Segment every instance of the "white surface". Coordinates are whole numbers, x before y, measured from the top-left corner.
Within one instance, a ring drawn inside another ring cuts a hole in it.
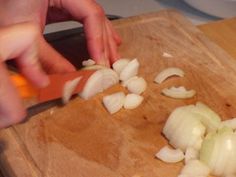
[[[187,3],[193,7],[200,10],[204,12],[212,15],[221,17],[225,18],[230,17],[235,17],[236,15],[236,0],[196,0],[183,0]]]
[[[178,10],[191,20],[193,24],[200,24],[205,23],[209,21],[216,20],[217,18],[205,14],[191,7],[181,0],[97,0],[97,1],[104,9],[106,13],[106,14],[119,15],[117,16],[127,17],[141,14],[149,12],[158,11],[164,9],[170,8],[174,8]],[[46,28],[45,33],[47,33],[73,28],[80,26],[82,26],[77,23],[73,22],[66,22],[62,23],[49,25]]]

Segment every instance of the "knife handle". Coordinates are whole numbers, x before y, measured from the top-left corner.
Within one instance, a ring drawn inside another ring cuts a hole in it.
[[[11,80],[14,86],[16,87],[19,94],[21,98],[26,99],[30,98],[34,98],[36,97],[38,93],[36,88],[32,86],[32,84],[23,76],[17,73],[13,72],[11,72],[10,75]]]

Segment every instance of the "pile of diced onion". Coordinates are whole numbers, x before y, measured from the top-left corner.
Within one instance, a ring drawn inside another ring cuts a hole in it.
[[[189,105],[176,108],[169,116],[163,129],[163,134],[168,140],[169,144],[161,148],[156,155],[157,158],[167,163],[175,163],[184,161],[184,165],[178,177],[206,177],[210,174],[223,177],[236,177],[236,118],[222,121],[219,115],[216,113],[206,105],[198,101],[195,105]],[[104,96],[102,102],[109,113],[112,114],[117,112],[124,107],[126,109],[133,109],[139,106],[142,102],[144,98],[141,94],[146,90],[147,84],[143,77],[138,76],[138,72],[140,64],[137,59],[130,60],[128,59],[119,59],[112,65],[112,69],[98,65],[97,66],[93,60],[87,60],[83,62],[85,69],[95,69],[97,70],[88,80],[83,90],[79,95],[84,99],[88,99],[100,92],[118,83],[125,87],[129,91],[128,95],[121,91]],[[191,98],[196,94],[196,90],[188,90],[183,86],[173,87],[163,89],[162,94],[168,97],[179,99],[184,99]],[[179,68],[171,67],[163,70],[154,78],[154,82],[160,84],[168,78],[174,76],[184,77],[184,72]],[[66,83],[65,85],[62,99],[64,103],[68,102],[74,90],[81,78],[79,77]],[[173,56],[165,54],[165,57],[171,57]]]
[[[236,119],[232,119],[224,121],[221,120],[220,116],[206,105],[198,101],[195,105],[189,105],[176,108],[169,116],[163,129],[163,134],[169,140],[169,144],[160,149],[156,156],[159,159],[168,163],[174,163],[184,161],[185,165],[181,171],[179,177],[206,177],[210,174],[225,177],[234,177],[236,174],[236,135],[235,131]]]
[[[133,109],[139,106],[142,102],[144,98],[141,95],[145,90],[147,86],[146,80],[142,77],[138,76],[138,72],[140,64],[137,59],[130,60],[128,59],[120,59],[113,63],[112,67],[113,69],[98,65],[95,65],[95,62],[90,59],[82,62],[86,69],[95,69],[97,70],[87,81],[82,92],[78,95],[86,100],[112,86],[120,82],[122,86],[126,87],[129,92],[126,96],[124,92],[117,92],[103,97],[103,104],[108,111],[108,112],[112,114],[117,112],[123,107],[126,109]],[[65,85],[62,99],[64,103],[68,102],[76,86],[81,78],[77,78],[67,82]]]

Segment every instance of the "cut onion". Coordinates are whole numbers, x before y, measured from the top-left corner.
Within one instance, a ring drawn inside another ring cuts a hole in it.
[[[183,77],[184,75],[184,71],[179,68],[174,67],[170,67],[170,68],[165,69],[158,74],[155,78],[154,81],[159,84],[161,84],[163,81],[172,76],[176,76]]]
[[[120,74],[121,72],[130,61],[129,59],[121,59],[117,60],[117,61],[113,63],[112,67],[115,72],[117,72],[117,74]]]
[[[103,103],[105,107],[111,115],[112,114],[113,114],[117,112],[123,107],[125,98],[125,94],[122,92],[119,92],[103,97]]]
[[[82,92],[78,95],[81,97],[86,100],[100,92],[101,92],[110,87],[118,83],[119,82],[119,78],[116,72],[111,69],[107,69],[101,69],[92,74],[88,80],[87,81]]]
[[[162,93],[166,96],[173,98],[179,99],[183,99],[192,98],[196,93],[196,91],[194,90],[186,90],[185,87],[181,86],[180,87],[176,87],[166,88],[162,90]]]
[[[89,66],[95,65],[95,61],[91,59],[86,60],[82,61],[82,66],[86,66],[84,67]]]
[[[107,67],[102,65],[98,65],[94,64],[95,65],[86,66],[81,69],[84,70],[94,70],[107,69]]]
[[[209,175],[210,171],[209,167],[200,161],[198,160],[191,160],[182,168],[181,173],[181,175],[183,175],[187,177],[207,177]]]
[[[170,163],[174,163],[182,161],[184,158],[184,153],[179,149],[171,149],[170,147],[166,146],[164,146],[155,156],[159,159],[165,162]]]
[[[118,83],[119,83],[119,77],[118,75],[114,70],[110,69],[103,69],[99,71],[102,73],[102,78],[103,76],[102,82],[103,90],[104,90],[111,87],[112,86]]]
[[[236,130],[236,118],[231,118],[233,119],[230,119],[222,121],[221,127],[222,125],[222,127],[225,126],[232,128],[234,130]]]
[[[134,109],[138,107],[142,102],[143,101],[143,97],[139,95],[131,93],[132,94],[127,94],[125,99],[124,106],[125,109]]]
[[[127,80],[132,77],[137,75],[138,73],[139,65],[140,65],[137,59],[134,59],[132,60],[124,67],[120,73],[120,80],[123,81]]]
[[[68,102],[70,99],[73,93],[73,92],[77,86],[80,81],[82,77],[78,77],[74,79],[66,82],[64,86],[63,91],[62,101],[64,104],[68,103]]]
[[[163,52],[162,56],[166,58],[172,58],[173,57],[170,53],[164,52]]]
[[[185,156],[185,164],[189,162],[191,160],[199,159],[198,158],[199,154],[198,150],[194,149],[196,148],[189,147],[186,149]]]
[[[169,142],[173,147],[178,148],[184,151],[185,152],[188,147],[195,147],[199,140],[204,136],[206,128],[203,125],[200,121],[199,115],[195,114],[192,113],[189,109],[195,105],[192,105],[188,106],[184,106],[176,108],[171,114],[168,118],[165,125],[163,129],[163,134],[168,138]]]
[[[126,86],[128,90],[132,93],[139,94],[143,93],[146,89],[147,85],[146,80],[145,82],[144,78],[135,76],[131,78],[124,82],[122,85]]]
[[[214,132],[207,135],[208,136],[204,139],[200,152],[200,160],[205,163],[209,166],[211,170],[213,175],[220,176],[229,176],[233,174],[236,174],[236,136],[231,128],[227,127],[224,127],[220,129],[219,128],[218,132]]]
[[[207,129],[207,131],[208,133],[212,131],[216,131],[220,126],[221,120],[220,116],[210,108],[208,106],[201,102],[197,102],[196,104],[197,105],[193,107],[192,106],[190,111],[199,115],[200,120]]]

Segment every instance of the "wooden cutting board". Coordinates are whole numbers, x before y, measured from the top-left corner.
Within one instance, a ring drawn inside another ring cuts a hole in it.
[[[28,177],[37,177],[41,176],[54,177],[161,177],[165,176],[176,177],[183,165],[182,163],[172,164],[166,164],[154,158],[155,153],[163,146],[167,144],[166,139],[160,134],[166,119],[172,110],[176,107],[201,101],[207,104],[217,112],[225,119],[236,116],[236,62],[225,52],[206,37],[181,15],[173,10],[137,16],[113,22],[124,41],[119,50],[123,58],[139,58],[141,66],[139,75],[144,77],[148,83],[148,88],[143,95],[145,99],[141,106],[133,110],[123,110],[111,116],[103,107],[101,100],[104,95],[125,89],[117,85],[87,101],[77,98],[64,107],[53,107],[28,119],[25,123],[0,131],[0,143],[1,147],[0,166],[5,176]],[[193,99],[179,100],[168,98],[160,94],[162,88],[173,86],[183,85],[188,88],[196,89],[197,94]],[[182,78],[172,78],[160,85],[153,83],[154,78],[162,69],[173,66],[180,67],[186,72],[186,76]],[[167,52],[173,55],[173,58],[166,58],[162,56],[163,52]],[[72,43],[79,43],[74,36]],[[68,48],[69,44],[63,47]],[[76,56],[75,52],[71,56]]]

